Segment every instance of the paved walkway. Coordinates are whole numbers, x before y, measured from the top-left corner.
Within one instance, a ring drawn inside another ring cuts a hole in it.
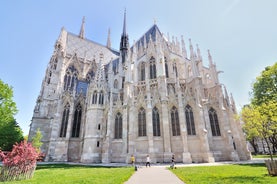
[[[149,168],[147,168],[144,166],[140,166],[138,169],[125,184],[184,184],[180,179],[169,170],[167,169],[170,165],[154,165]],[[213,166],[217,165],[236,164],[245,164],[264,163],[264,159],[255,159],[251,160],[238,162],[224,162],[204,163],[184,164],[176,164],[176,167],[182,167],[203,166]]]
[[[163,165],[165,166],[154,166],[148,167],[146,168],[145,166],[138,168],[138,169],[125,184],[184,184],[179,178],[166,168],[167,166]]]

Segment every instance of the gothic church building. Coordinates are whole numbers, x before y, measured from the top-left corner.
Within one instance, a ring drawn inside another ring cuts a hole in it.
[[[135,156],[137,162],[145,162],[146,155],[150,155],[151,161],[155,163],[170,162],[174,153],[176,162],[189,163],[210,162],[230,160],[236,161],[249,159],[250,155],[246,146],[246,141],[239,121],[234,118],[237,113],[233,97],[227,91],[224,85],[219,82],[217,69],[208,50],[208,66],[204,66],[201,54],[198,45],[195,50],[190,39],[188,52],[187,52],[183,36],[179,42],[178,38],[165,36],[155,24],[130,46],[126,29],[126,14],[125,12],[119,51],[111,48],[109,32],[106,46],[85,38],[84,19],[79,35],[68,32],[63,27],[55,44],[54,51],[48,64],[34,111],[30,127],[29,140],[33,137],[39,128],[43,136],[41,150],[46,154],[45,161],[52,161],[95,163],[110,163],[114,162],[129,163],[131,155]]]

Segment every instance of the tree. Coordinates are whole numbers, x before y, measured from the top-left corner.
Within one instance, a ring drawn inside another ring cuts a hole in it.
[[[13,96],[13,92],[12,87],[11,87],[7,84],[5,84],[0,78],[0,124],[8,123],[12,121],[13,120],[13,116],[16,114],[17,110],[15,102],[12,100]]]
[[[13,147],[12,151],[7,154],[8,155],[4,154],[0,149],[0,159],[2,159],[3,163],[3,167],[1,168],[0,181],[4,181],[19,180],[32,178],[36,167],[36,161],[39,155],[36,150],[31,144],[26,142],[27,141],[23,141],[20,143],[16,143]]]
[[[257,143],[259,139],[259,135],[256,124],[258,124],[259,114],[256,109],[255,109],[249,105],[242,108],[241,115],[242,121],[244,122],[243,127],[243,129],[246,134],[246,138],[252,146],[254,149],[255,153],[258,153],[258,148]]]
[[[263,103],[265,103],[271,101],[277,101],[277,62],[272,66],[270,66],[266,67],[264,71],[262,71],[261,75],[257,77],[252,89],[253,93],[253,98],[251,101],[251,103],[256,105],[260,105]]]
[[[41,141],[42,135],[40,131],[40,129],[37,129],[35,136],[32,137],[32,146],[36,148],[38,152],[39,154],[40,152],[40,148],[43,143]]]
[[[262,117],[263,122],[262,123],[262,130],[263,136],[265,140],[270,153],[275,153],[277,146],[277,140],[276,142],[277,136],[277,101],[270,101],[266,103],[263,103],[259,106],[257,107]]]
[[[247,107],[243,108],[241,114],[242,119],[245,123],[244,125],[244,129],[247,135],[248,140],[252,140],[257,138],[265,140],[272,160],[272,150],[274,153],[277,149],[277,62],[272,66],[266,67],[264,71],[262,71],[261,75],[257,77],[254,83],[252,88],[252,92],[253,96],[251,100],[251,104]]]
[[[12,89],[9,85],[5,84],[0,78],[0,149],[4,150],[5,151],[11,151],[13,144],[14,144],[23,140],[23,133],[21,129],[18,125],[18,124],[14,118],[15,113],[16,114],[17,110],[15,102],[12,100],[13,96],[13,91]]]
[[[242,109],[241,116],[244,123],[245,123],[243,127],[247,135],[247,139],[251,141],[261,138],[262,139],[266,141],[267,147],[272,159],[272,150],[276,150],[277,144],[276,145],[277,121],[277,103],[273,101],[270,101],[266,103],[262,103],[261,105],[253,105],[247,106]]]
[[[0,124],[0,149],[4,151],[11,151],[13,147],[14,144],[17,143],[22,142],[20,141],[24,140],[23,133],[22,129],[18,126],[18,123],[13,118],[13,120],[7,123],[4,123]]]

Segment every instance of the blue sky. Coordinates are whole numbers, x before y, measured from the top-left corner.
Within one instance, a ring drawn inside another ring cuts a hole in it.
[[[249,93],[251,89],[251,85],[255,79],[266,66],[273,65],[277,60],[277,26],[276,22],[277,14],[276,8],[277,4],[276,0],[176,0],[163,1],[159,0],[140,0],[136,1],[126,0],[75,0],[57,0],[37,1],[26,0],[22,1],[10,0],[1,0],[0,5],[1,26],[0,31],[0,79],[13,87],[15,101],[19,111],[15,117],[26,135],[28,132],[36,100],[39,93],[46,69],[54,48],[54,44],[59,35],[61,28],[65,27],[67,31],[78,34],[81,26],[82,16],[86,16],[85,34],[87,38],[102,44],[106,44],[108,29],[111,28],[111,40],[113,48],[118,49],[122,29],[124,9],[127,8],[127,30],[131,44],[142,36],[153,24],[155,20],[162,33],[179,37],[183,34],[188,47],[188,39],[191,38],[194,45],[199,44],[204,61],[204,65],[208,66],[207,51],[209,48],[218,70],[225,71],[220,74],[220,82],[226,85],[228,91],[233,94],[238,109],[249,102]]]

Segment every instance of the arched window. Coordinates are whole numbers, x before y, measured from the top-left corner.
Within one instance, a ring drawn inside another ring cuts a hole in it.
[[[138,117],[138,136],[146,136],[146,116],[144,108],[140,108],[139,110]]]
[[[77,82],[77,78],[78,74],[77,70],[73,67],[75,66],[70,66],[66,71],[66,73],[64,77],[64,90],[74,91],[73,90],[73,89]]]
[[[89,73],[87,73],[86,78],[86,80],[90,82],[94,79],[95,74],[96,73],[92,70],[91,69]]]
[[[194,120],[193,112],[191,106],[187,105],[185,108],[186,123],[187,127],[187,131],[188,135],[196,135]]]
[[[74,118],[72,130],[72,137],[79,137],[81,123],[82,113],[82,108],[80,104],[79,103],[76,107],[74,114]]]
[[[66,134],[68,122],[69,117],[70,105],[67,103],[64,108],[62,119],[62,122],[60,132],[60,137],[66,137]]]
[[[92,98],[92,104],[96,104],[97,102],[97,91],[94,91]]]
[[[159,112],[157,108],[155,106],[152,110],[152,115],[153,131],[153,135],[156,136],[160,136],[160,123]]]
[[[177,78],[178,76],[178,72],[176,63],[174,63],[173,66],[173,70],[175,73]]]
[[[116,78],[114,81],[114,88],[117,89],[118,89],[118,80]]]
[[[145,64],[143,61],[140,66],[140,79],[141,81],[145,81]]]
[[[50,70],[48,75],[47,84],[50,84],[52,73],[52,71]]]
[[[172,135],[175,136],[179,136],[180,134],[180,126],[179,122],[178,111],[176,107],[174,106],[171,110],[171,119],[172,131]]]
[[[52,59],[50,68],[53,70],[56,70],[57,69],[57,65],[58,61],[57,57],[53,57]]]
[[[209,115],[210,123],[213,137],[214,136],[221,136],[219,124],[217,114],[216,112],[212,107],[209,111]]]
[[[170,77],[169,76],[168,67],[168,62],[166,57],[164,57],[165,65],[165,70],[166,78]]]
[[[99,94],[99,104],[103,105],[104,101],[104,94],[102,90]]]
[[[115,119],[115,123],[114,138],[117,139],[122,139],[122,117],[121,113],[117,113]]]
[[[150,79],[155,79],[156,77],[156,69],[155,58],[152,56],[150,59]]]
[[[58,59],[56,57],[53,63],[53,69],[56,70],[57,68]]]

